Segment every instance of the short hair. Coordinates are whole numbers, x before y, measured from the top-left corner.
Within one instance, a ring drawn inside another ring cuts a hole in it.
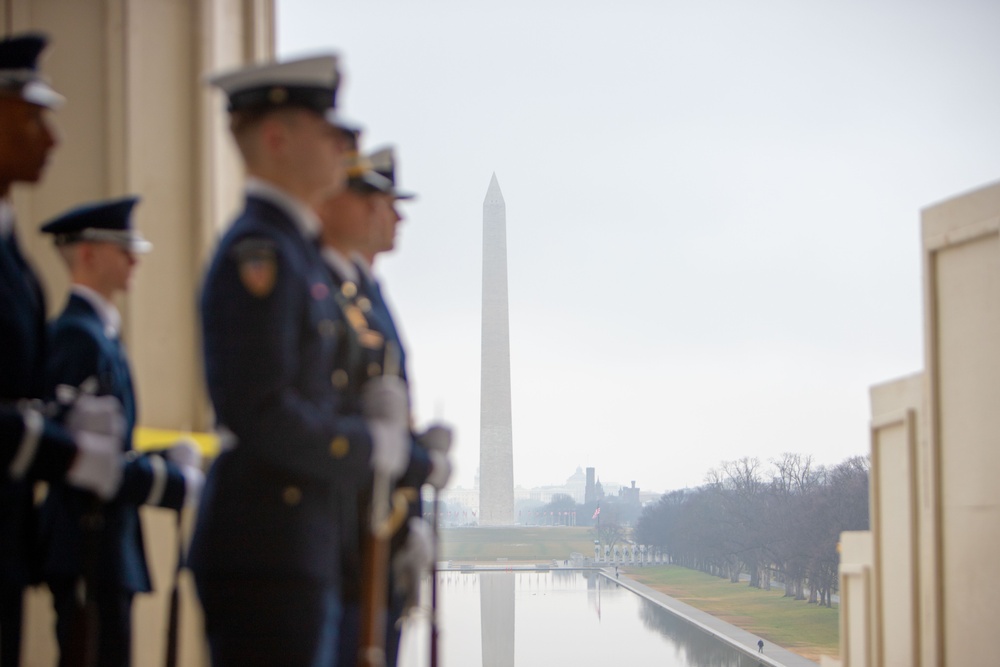
[[[230,113],[230,129],[239,150],[244,159],[248,163],[255,159],[256,153],[254,142],[255,133],[265,121],[273,118],[288,125],[294,125],[301,111],[309,111],[299,107],[286,106],[284,107],[261,107],[238,110]]]
[[[76,263],[76,252],[79,247],[79,243],[64,243],[55,245],[56,250],[70,270],[72,271]]]

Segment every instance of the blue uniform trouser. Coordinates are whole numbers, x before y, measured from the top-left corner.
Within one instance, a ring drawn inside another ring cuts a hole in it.
[[[131,611],[134,593],[99,581],[94,591],[98,620],[96,629],[97,651],[96,667],[128,667],[131,663]],[[65,664],[65,658],[69,655],[73,632],[74,618],[80,611],[77,600],[76,578],[49,583],[57,616],[56,632],[60,650],[60,665]]]
[[[344,605],[343,613],[339,629],[338,642],[338,665],[352,667],[357,664],[359,651],[360,633],[360,604],[351,602]]]
[[[203,575],[197,578],[197,588],[204,609],[205,625],[213,667],[337,667],[336,650],[341,611],[339,590],[334,586],[318,581],[303,579],[254,578],[220,578]]]
[[[0,585],[0,667],[19,667],[20,657],[20,647],[22,620],[22,596],[23,590],[21,586],[4,583]]]

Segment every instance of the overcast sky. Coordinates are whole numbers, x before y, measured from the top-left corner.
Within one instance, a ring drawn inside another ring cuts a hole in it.
[[[368,148],[394,143],[401,161],[401,185],[421,196],[407,205],[396,252],[377,264],[408,344],[417,422],[424,424],[441,415],[458,429],[454,483],[470,487],[478,464],[482,203],[494,171],[506,201],[515,483],[524,486],[560,483],[578,467],[594,466],[600,479],[659,491],[698,485],[719,462],[752,455],[766,461],[786,451],[808,454],[828,465],[868,451],[868,387],[923,368],[919,209],[1000,179],[1000,4],[994,0],[619,0],[615,2],[514,0],[492,2],[279,0],[279,51],[284,57],[335,49],[347,75],[340,97],[344,113],[364,123]]]

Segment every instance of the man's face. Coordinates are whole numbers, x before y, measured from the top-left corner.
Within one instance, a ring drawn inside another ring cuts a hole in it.
[[[117,243],[101,242],[90,243],[91,260],[98,289],[104,295],[110,299],[116,294],[127,292],[129,288],[134,269],[138,262],[136,254],[127,248]]]
[[[14,98],[0,97],[0,194],[14,182],[36,182],[40,179],[50,152],[57,144],[57,138],[47,118],[48,109]]]
[[[288,129],[285,160],[287,166],[294,171],[304,188],[314,192],[317,199],[333,195],[343,191],[346,186],[347,176],[346,160],[348,151],[347,140],[342,131],[326,122],[324,118],[316,113],[299,109],[292,117],[292,122],[285,124]]]
[[[390,251],[395,247],[396,226],[403,219],[395,205],[396,201],[394,195],[378,193],[370,196],[373,201],[371,240],[373,254]]]
[[[324,244],[350,252],[364,252],[370,233],[371,207],[370,196],[347,189],[333,197],[327,197],[317,210],[321,223],[321,236]]]

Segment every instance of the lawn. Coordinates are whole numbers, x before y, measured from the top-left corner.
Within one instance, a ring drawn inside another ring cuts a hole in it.
[[[634,579],[787,649],[818,662],[820,655],[837,656],[839,649],[839,613],[836,607],[831,609],[784,597],[780,589],[765,591],[751,588],[744,582],[734,584],[725,579],[677,566],[658,566],[645,568],[630,568],[626,574]]]
[[[581,527],[490,527],[441,529],[441,559],[446,560],[471,561],[495,561],[500,558],[515,561],[544,561],[568,559],[572,552],[593,556],[593,532],[591,528]]]

